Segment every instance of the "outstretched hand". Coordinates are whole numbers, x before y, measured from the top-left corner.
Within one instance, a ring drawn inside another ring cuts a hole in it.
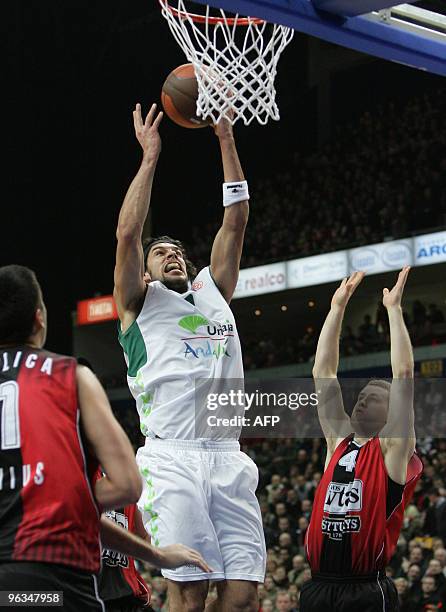
[[[160,124],[163,117],[163,112],[160,112],[155,116],[157,108],[157,104],[152,104],[151,108],[144,121],[143,122],[141,111],[141,105],[137,102],[133,115],[135,134],[143,150],[145,161],[156,161],[161,151],[161,139],[158,130]]]
[[[357,272],[353,272],[349,278],[344,278],[332,297],[331,306],[335,306],[345,308],[350,298],[364,277],[366,273],[359,271],[355,271]]]
[[[404,289],[408,275],[410,270],[410,266],[405,266],[401,271],[398,276],[397,282],[391,290],[387,288],[383,288],[383,305],[388,309],[393,307],[397,307],[401,306],[401,302]]]
[[[196,551],[186,546],[179,544],[167,546],[158,550],[162,557],[160,566],[165,569],[177,568],[183,565],[192,565],[202,569],[204,572],[209,573],[213,571],[206,563],[201,555]]]

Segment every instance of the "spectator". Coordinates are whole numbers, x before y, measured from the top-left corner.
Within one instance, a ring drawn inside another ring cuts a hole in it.
[[[426,568],[426,564],[422,547],[418,545],[414,545],[410,551],[409,556],[409,561],[410,565],[415,564],[419,565],[421,571],[424,572]]]
[[[309,524],[309,520],[305,517],[301,516],[298,521],[298,527],[296,531],[297,537],[297,544],[301,552],[303,552],[305,543],[305,537],[307,529]]]
[[[409,566],[407,573],[407,577],[409,588],[408,595],[410,599],[414,599],[418,597],[421,593],[421,568],[419,564],[414,563]]]
[[[425,576],[433,576],[436,581],[436,585],[439,592],[443,598],[445,597],[446,585],[446,579],[443,573],[441,564],[439,560],[435,559],[431,559],[429,562],[428,567],[425,573]]]
[[[432,576],[424,576],[422,579],[422,586],[421,584],[422,591],[418,598],[414,599],[409,610],[411,612],[423,612],[429,610],[441,610],[444,606],[444,600],[438,592],[435,578]]]
[[[272,575],[268,574],[265,576],[264,587],[268,597],[274,599],[277,591],[277,588],[274,580],[273,579]]]
[[[271,479],[271,482],[266,488],[268,495],[268,503],[273,503],[275,497],[278,492],[281,493],[284,488],[281,482],[281,478],[279,474],[274,474]]]
[[[427,496],[429,500],[429,506],[426,513],[425,525],[425,529],[428,534],[434,536],[439,536],[444,540],[446,537],[446,499],[440,495],[439,488],[434,487],[429,490]]]
[[[306,518],[309,522],[311,516],[312,508],[312,503],[309,499],[304,499],[302,502],[302,516]]]
[[[275,607],[276,612],[293,612],[297,609],[293,607],[290,595],[287,591],[280,591],[277,593]]]
[[[400,612],[404,612],[407,606],[409,599],[409,586],[408,582],[405,578],[401,577],[395,579],[395,585],[398,595],[398,599],[400,608]]]
[[[295,583],[297,579],[302,572],[306,568],[305,560],[303,555],[295,555],[292,560],[292,568],[288,574],[288,579],[290,583]]]
[[[272,600],[267,598],[264,598],[261,602],[260,612],[274,612],[274,609]]]
[[[295,582],[296,586],[300,589],[301,589],[303,584],[308,581],[311,580],[311,571],[309,567],[306,567],[301,573]]]
[[[278,520],[278,536],[280,541],[280,538],[283,533],[287,533],[288,534],[291,530],[290,519],[286,516],[280,516]]]
[[[278,541],[279,541],[279,545],[281,549],[287,549],[291,556],[293,556],[297,553],[297,549],[296,548],[293,544],[292,538],[290,533],[286,532],[284,532],[280,534]]]
[[[287,588],[289,584],[288,578],[286,570],[284,566],[280,565],[276,570],[273,575],[273,580],[276,587],[283,588]]]
[[[443,574],[444,575],[446,576],[446,549],[444,548],[437,548],[434,553],[434,559],[438,560],[440,562]]]

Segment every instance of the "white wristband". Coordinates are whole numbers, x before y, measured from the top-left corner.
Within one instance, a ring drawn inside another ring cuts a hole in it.
[[[235,182],[227,182],[223,183],[223,206],[227,207],[240,202],[249,200],[248,184],[246,180]]]

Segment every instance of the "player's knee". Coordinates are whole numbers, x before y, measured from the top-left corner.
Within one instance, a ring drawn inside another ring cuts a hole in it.
[[[256,593],[251,592],[247,593],[241,593],[236,595],[231,598],[231,612],[257,612],[259,607],[258,598]]]
[[[181,607],[182,612],[203,612],[205,607],[205,602],[203,601],[199,601],[191,599],[187,597],[183,598],[182,605],[182,609]]]
[[[181,597],[182,603],[181,612],[203,612],[205,608],[205,602],[207,594],[207,591],[200,589],[194,589],[190,590],[186,590],[182,592]]]

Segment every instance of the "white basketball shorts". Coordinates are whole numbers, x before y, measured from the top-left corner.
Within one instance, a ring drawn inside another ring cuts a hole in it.
[[[255,493],[258,483],[258,470],[255,464],[245,453],[241,452],[238,441],[194,441],[147,439],[146,445],[138,450],[136,459],[145,484],[138,506],[142,514],[144,525],[152,540],[152,544],[162,547],[177,543],[189,546],[199,551],[214,572],[208,573],[191,566],[183,566],[175,570],[162,570],[163,576],[174,581],[183,581],[236,579],[263,582],[265,573],[266,551],[260,509]]]

